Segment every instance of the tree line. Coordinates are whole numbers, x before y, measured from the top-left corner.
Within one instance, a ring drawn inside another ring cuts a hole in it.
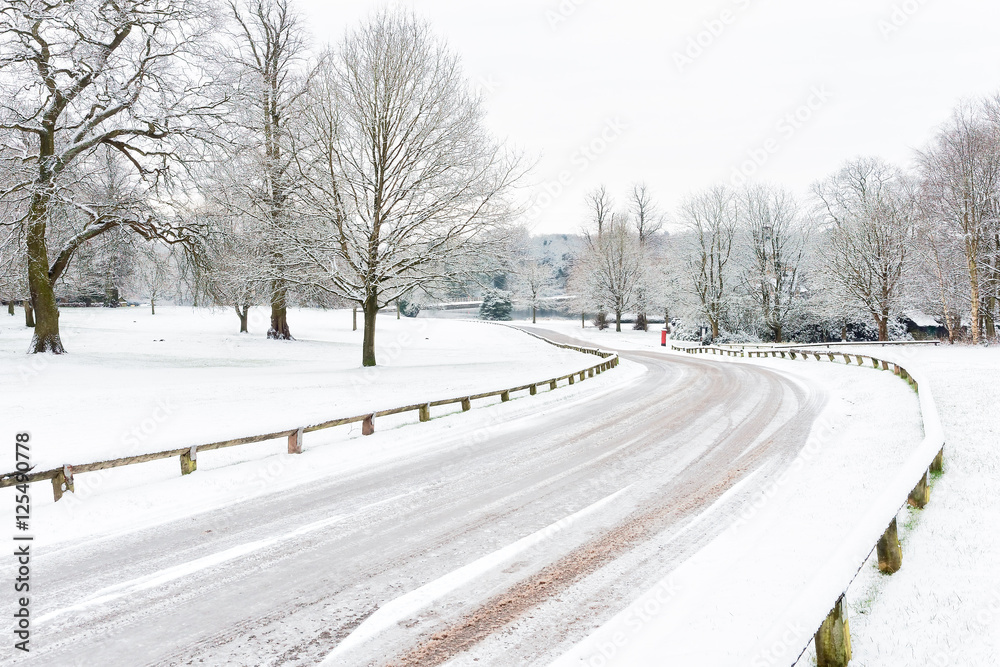
[[[801,199],[777,184],[757,183],[738,188],[726,184],[709,187],[686,198],[671,216],[660,215],[645,185],[636,185],[623,206],[616,205],[604,186],[587,197],[590,219],[584,230],[585,248],[573,267],[572,285],[601,328],[612,315],[619,331],[623,313],[637,313],[636,328],[645,328],[648,312],[661,313],[668,326],[677,324],[677,337],[721,341],[767,341],[888,340],[906,335],[901,319],[908,312],[925,313],[937,322],[928,328],[943,333],[951,341],[966,339],[975,344],[995,338],[1000,294],[1000,97],[962,102],[905,168],[876,157],[853,158],[811,187],[808,197]]]
[[[167,282],[181,283],[191,301],[233,307],[245,331],[250,305],[270,305],[269,339],[292,339],[288,303],[356,304],[364,313],[363,364],[375,365],[375,322],[378,311],[412,293],[447,285],[500,253],[510,243],[513,187],[523,174],[520,157],[485,130],[483,103],[467,81],[458,58],[426,23],[403,11],[379,10],[325,49],[314,49],[300,17],[288,0],[12,0],[0,8],[0,285],[5,301],[23,300],[34,325],[31,352],[65,352],[59,328],[59,303],[115,288],[111,300],[128,280],[153,296]]]

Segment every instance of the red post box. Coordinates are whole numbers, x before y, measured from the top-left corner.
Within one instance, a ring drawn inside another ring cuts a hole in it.
[[[667,335],[668,333],[666,329],[665,329],[661,331],[661,346],[666,346],[667,344]]]

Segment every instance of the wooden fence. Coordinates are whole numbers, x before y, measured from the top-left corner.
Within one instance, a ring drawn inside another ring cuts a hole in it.
[[[65,492],[74,490],[74,475],[177,457],[180,461],[181,474],[186,475],[197,471],[197,453],[278,439],[287,437],[287,451],[291,454],[301,454],[304,434],[343,425],[361,423],[363,436],[375,433],[375,420],[383,417],[417,411],[420,423],[431,420],[431,408],[460,404],[463,411],[471,410],[472,401],[500,396],[502,402],[509,401],[512,393],[527,391],[529,395],[536,395],[541,386],[555,391],[561,381],[572,385],[618,366],[619,359],[617,354],[596,349],[556,343],[530,332],[523,332],[557,347],[600,357],[601,362],[569,374],[519,386],[448,399],[425,402],[348,417],[337,418],[317,424],[288,429],[260,435],[241,437],[223,441],[125,457],[104,461],[76,465],[66,464],[59,468],[36,472],[11,472],[0,475],[0,488],[51,479],[55,501],[59,501]]]
[[[846,606],[847,591],[873,552],[877,553],[879,571],[888,576],[902,568],[902,552],[897,533],[897,514],[906,505],[922,510],[930,500],[930,474],[943,472],[944,434],[932,395],[926,386],[923,392],[913,374],[898,364],[866,354],[841,351],[794,348],[760,349],[738,349],[709,346],[684,347],[673,345],[672,349],[690,354],[707,354],[746,358],[761,358],[765,357],[838,362],[892,372],[907,382],[919,394],[925,438],[845,541],[839,550],[829,557],[812,582],[774,625],[774,630],[760,642],[762,655],[769,647],[783,643],[789,627],[803,625],[808,628],[818,628],[809,641],[816,645],[817,667],[846,667],[851,659],[851,641]],[[808,646],[807,642],[796,655],[800,658]],[[817,600],[825,600],[822,607],[817,606]]]

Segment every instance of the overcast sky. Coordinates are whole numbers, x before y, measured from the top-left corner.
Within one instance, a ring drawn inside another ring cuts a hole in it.
[[[811,183],[836,169],[845,160],[861,154],[877,154],[905,166],[960,99],[1000,92],[1000,3],[985,0],[749,0],[639,2],[635,0],[511,0],[484,3],[465,0],[412,0],[402,3],[429,21],[462,57],[469,77],[485,94],[491,129],[539,160],[525,196],[537,204],[529,215],[535,233],[576,232],[586,220],[585,194],[603,183],[623,202],[633,181],[646,180],[668,213],[688,194],[715,183],[740,181],[745,175],[782,184],[805,197]],[[343,31],[385,3],[356,0],[298,0],[317,44],[338,40]]]

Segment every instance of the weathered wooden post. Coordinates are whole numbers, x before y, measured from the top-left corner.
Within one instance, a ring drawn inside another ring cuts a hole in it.
[[[553,390],[557,389],[557,380],[551,380],[549,384],[550,391]]]
[[[879,360],[872,358],[871,360],[875,369],[878,369],[879,367]]]
[[[849,623],[846,613],[844,596],[842,596],[821,626],[815,637],[815,643],[817,658],[817,667],[847,667],[852,657]]]
[[[889,369],[889,364],[887,361],[883,360],[881,362],[882,370],[884,371],[888,371]]]
[[[843,356],[845,363],[849,364],[851,363],[851,359],[849,354],[843,353],[842,357]]]
[[[505,391],[501,392],[501,400],[502,402],[506,402],[510,401],[510,396],[509,391]]]
[[[362,423],[362,435],[367,436],[374,434],[375,430],[374,425],[374,414],[370,414],[365,417]]]
[[[890,575],[900,571],[902,564],[902,553],[900,544],[898,538],[898,530],[896,517],[892,521],[882,536],[877,543],[876,547],[878,562],[878,568],[882,574]]]
[[[197,446],[192,446],[189,450],[180,456],[181,475],[187,475],[197,471]]]
[[[892,364],[893,368],[894,375],[899,376],[901,375],[901,369],[898,365],[894,364],[893,365]]]
[[[928,473],[925,472],[916,486],[911,492],[907,501],[910,506],[918,509],[922,509],[929,503],[930,487],[928,483]]]
[[[568,377],[568,381],[570,385],[576,384],[575,383],[575,375],[571,375]]]
[[[424,404],[419,407],[419,422],[426,422],[430,421],[430,404]]]
[[[833,362],[835,361],[835,356],[831,351],[828,355],[830,361]]]
[[[471,398],[467,397],[461,400],[461,407],[463,411],[467,411],[471,410]]]
[[[791,351],[790,350],[789,355],[792,360],[795,360],[797,357],[796,353]]]
[[[304,429],[299,427],[297,430],[288,436],[288,454],[302,454],[302,449]]]
[[[538,394],[537,393],[537,385],[533,384],[529,386],[529,395],[533,396]]]
[[[935,458],[930,467],[930,472],[934,474],[939,474],[943,472],[943,465],[944,449],[943,447]]]
[[[857,355],[857,360],[856,358],[857,364],[859,366],[863,365],[863,356],[859,355]]]
[[[62,470],[58,472],[52,480],[54,499],[56,502],[60,500],[65,492],[75,492],[74,486],[73,469],[71,465],[64,465]]]

